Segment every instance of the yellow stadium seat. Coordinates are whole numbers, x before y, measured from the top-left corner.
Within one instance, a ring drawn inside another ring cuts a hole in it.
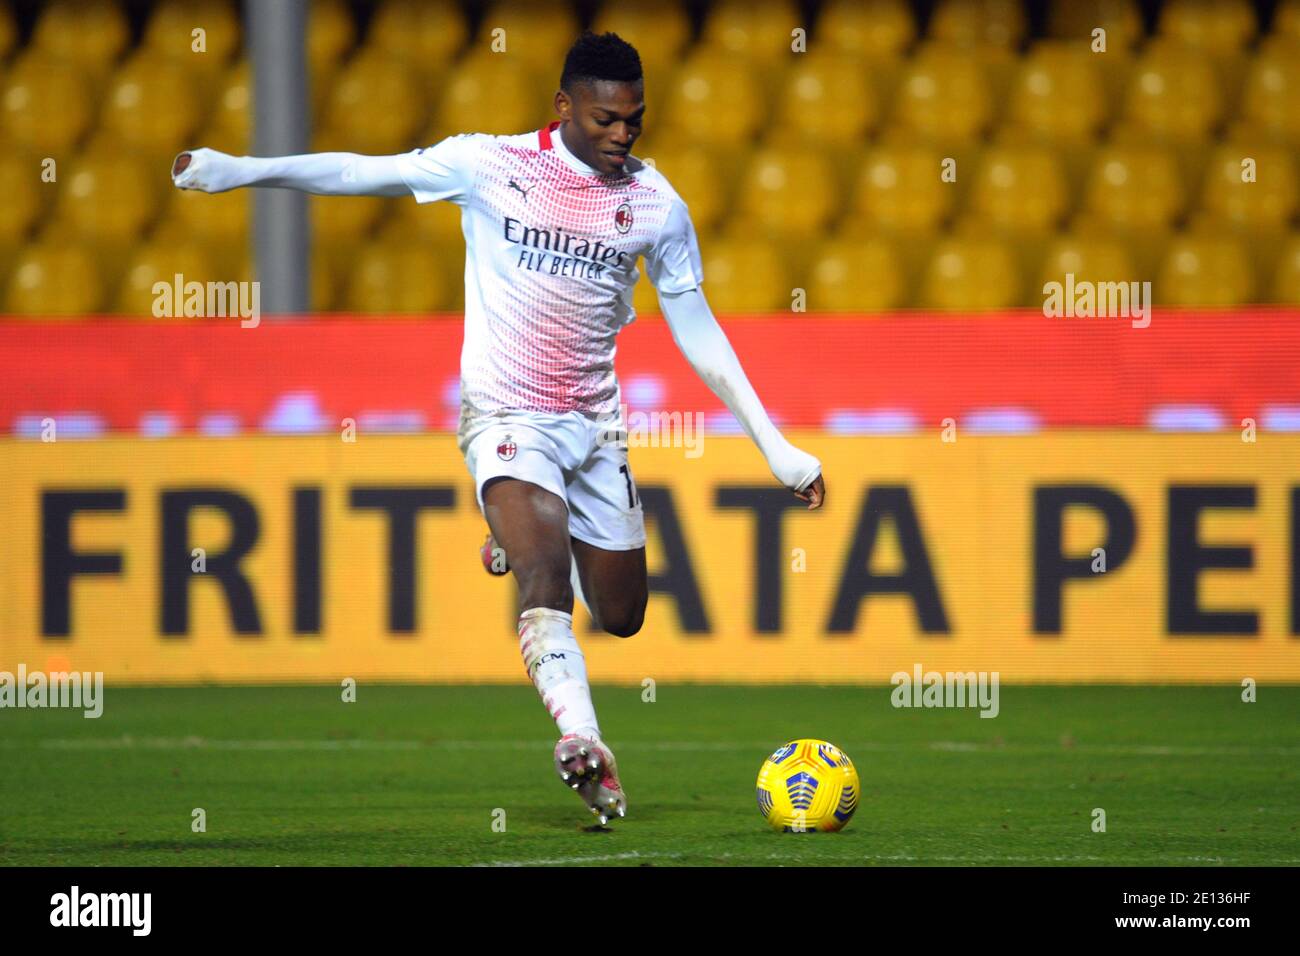
[[[1066,283],[1066,276],[1073,276],[1075,282],[1097,283],[1137,281],[1140,277],[1124,244],[1117,240],[1068,234],[1057,237],[1051,241],[1041,264],[1039,289],[1050,282]]]
[[[422,87],[415,75],[402,63],[371,52],[353,60],[341,73],[331,92],[323,126],[350,144],[350,151],[367,154],[390,154],[409,151],[417,138],[417,131],[425,119],[426,106]]]
[[[1282,249],[1272,288],[1272,301],[1300,307],[1300,234],[1291,236]]]
[[[309,7],[306,42],[306,52],[313,107],[317,115],[328,100],[330,90],[343,64],[356,44],[357,30],[350,7],[344,0],[314,0]],[[372,35],[376,25],[372,22]]]
[[[385,0],[375,12],[369,31],[368,45],[388,55],[397,57],[422,76],[443,76],[468,41],[468,27],[460,4],[450,0]]]
[[[1025,59],[1013,84],[1010,99],[1008,126],[1019,128],[1036,137],[1058,144],[1074,146],[1091,143],[1107,119],[1106,93],[1096,57],[1085,45],[1064,41],[1045,41],[1035,45]]]
[[[45,156],[65,154],[80,142],[91,120],[92,104],[86,80],[70,64],[47,54],[29,50],[21,54],[4,76],[0,102],[0,126],[12,140]]]
[[[790,0],[768,0],[756,3],[751,0],[717,0],[708,7],[701,38],[701,44],[723,56],[739,58],[761,67],[770,67],[790,58],[795,37],[792,32],[800,28],[807,30],[809,24],[803,20],[795,3]]]
[[[1021,0],[941,0],[930,22],[929,36],[936,41],[962,46],[989,46],[1009,49],[1017,47],[1024,37],[1026,25]]]
[[[76,63],[80,69],[99,79],[108,73],[131,39],[129,24],[117,0],[54,0],[41,11],[32,36],[32,48]]]
[[[1017,149],[1002,147],[990,151],[984,156],[971,191],[969,215],[986,227],[1011,232],[1042,232],[1054,229],[1065,216],[1068,206],[1068,188],[1062,164],[1053,152],[1044,148]]]
[[[252,234],[252,208],[255,195],[247,190],[234,190],[217,194],[207,194],[191,190],[172,190],[170,201],[158,228],[159,234],[166,230],[168,238],[198,241],[212,250],[214,259],[221,267],[231,270],[248,251]]]
[[[788,145],[810,144],[840,149],[856,147],[864,143],[878,118],[878,102],[868,76],[866,64],[861,59],[841,54],[817,51],[800,57],[786,74],[783,87],[778,96],[775,122],[769,128],[767,142],[772,145]]]
[[[246,155],[252,152],[252,142],[254,106],[250,64],[242,58],[229,68],[218,84],[212,111],[205,129],[192,137],[194,142],[235,155]]]
[[[1067,40],[1094,41],[1093,31],[1099,28],[1104,30],[1107,50],[1131,50],[1143,36],[1143,24],[1136,0],[1053,0],[1049,16],[1049,33],[1054,37]]]
[[[1297,211],[1298,201],[1297,168],[1292,156],[1287,150],[1274,146],[1220,146],[1213,154],[1203,192],[1202,211],[1215,220],[1241,228],[1280,232],[1285,230]]]
[[[1245,48],[1254,38],[1258,28],[1254,5],[1247,0],[1165,0],[1160,9],[1158,32],[1211,55],[1233,54]]]
[[[746,61],[717,56],[697,49],[674,75],[668,92],[664,122],[668,128],[704,143],[732,147],[752,140],[764,117],[764,103],[755,73]]]
[[[757,151],[743,175],[737,198],[737,214],[770,238],[809,239],[819,235],[824,229],[839,199],[839,191],[835,188],[830,168],[823,152],[809,148],[785,149],[772,147]]]
[[[95,151],[79,156],[69,170],[55,209],[55,219],[67,225],[73,235],[110,247],[132,244],[154,220],[161,193],[157,187],[158,176],[137,159],[120,153]]]
[[[1020,284],[1014,258],[1010,250],[998,240],[973,237],[953,237],[940,242],[925,272],[920,289],[920,303],[922,307],[948,311],[986,311],[1012,307],[1019,302]]]
[[[902,56],[916,40],[917,30],[911,6],[904,0],[829,0],[824,5],[817,24],[818,42],[827,44],[839,52],[872,60],[890,59]]]
[[[174,288],[176,274],[182,276],[182,282],[236,282],[234,275],[223,273],[202,244],[194,241],[173,241],[161,242],[156,240],[138,246],[128,263],[113,302],[113,311],[144,320],[186,318],[174,302],[171,309],[172,315],[154,316],[155,284],[161,282]],[[228,311],[236,312],[238,301],[238,292],[229,300]]]
[[[485,12],[479,26],[477,36],[470,46],[480,52],[500,51],[494,55],[520,60],[529,69],[542,69],[555,76],[549,82],[558,85],[559,73],[565,55],[580,31],[573,4],[562,0],[501,0]]]
[[[992,98],[978,59],[974,54],[962,50],[926,45],[906,67],[897,92],[893,126],[906,138],[935,143],[967,143],[979,139],[992,117]]]
[[[1241,111],[1246,124],[1253,126],[1270,136],[1285,140],[1294,146],[1300,144],[1300,40],[1263,46],[1250,66],[1242,96]]]
[[[702,243],[702,255],[705,280],[704,289],[712,309],[718,315],[790,310],[793,300],[793,287],[784,252],[777,245],[750,237],[716,237]]]
[[[856,241],[838,239],[825,243],[814,256],[809,283],[807,306],[809,311],[854,312],[875,313],[895,309],[904,305],[907,299],[907,280],[903,262],[891,243],[881,237]]]
[[[447,308],[451,298],[447,270],[443,261],[428,246],[417,243],[389,242],[367,246],[352,269],[342,306],[352,312],[429,313]]]
[[[101,115],[101,130],[146,156],[169,159],[187,144],[200,116],[200,106],[182,68],[141,50],[115,71],[111,78]]]
[[[461,208],[449,202],[419,203],[404,198],[398,201],[390,219],[383,224],[383,237],[429,244],[440,248],[459,245],[463,254],[464,241]]]
[[[620,2],[604,4],[597,14],[593,27],[595,33],[614,32],[637,48],[647,78],[666,76],[677,63],[691,36],[691,24],[683,7],[679,2],[663,0],[620,0]]]
[[[1125,119],[1133,123],[1141,134],[1163,140],[1179,142],[1206,141],[1220,119],[1223,109],[1220,79],[1203,53],[1182,45],[1163,43],[1152,45],[1138,62],[1130,79],[1124,110]]]
[[[1099,154],[1089,175],[1084,197],[1084,212],[1096,217],[1105,226],[1117,229],[1157,229],[1171,226],[1183,208],[1184,192],[1175,161],[1169,152],[1158,148],[1130,147],[1108,147]]]
[[[240,46],[241,36],[239,19],[234,6],[227,0],[161,0],[155,7],[145,29],[144,44],[147,48],[175,60],[184,62],[188,68],[201,73],[215,74],[224,68]],[[201,44],[203,52],[197,50]]]
[[[952,210],[955,197],[954,184],[941,180],[942,156],[932,148],[917,146],[880,146],[870,151],[863,161],[853,201],[853,216],[867,227],[899,232],[930,232],[941,228]]]
[[[4,301],[4,312],[33,316],[63,316],[74,317],[98,311],[103,306],[104,294],[96,258],[86,246],[75,242],[42,242],[25,248],[16,262],[9,280]]]
[[[1224,236],[1178,236],[1170,245],[1153,288],[1157,303],[1186,307],[1195,306],[1218,307],[1238,306],[1251,303],[1254,290],[1252,271],[1244,250],[1238,241]]]
[[[424,134],[425,145],[436,143],[447,136],[471,131],[503,135],[527,132],[534,122],[538,109],[539,91],[533,74],[522,62],[485,52],[476,52],[465,57],[448,77],[434,110],[434,120]]]

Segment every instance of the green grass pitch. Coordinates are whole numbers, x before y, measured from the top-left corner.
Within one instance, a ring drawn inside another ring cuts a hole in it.
[[[975,710],[894,710],[886,687],[731,687],[658,685],[655,702],[643,702],[641,687],[597,687],[594,694],[606,738],[615,749],[630,803],[629,817],[601,832],[551,770],[554,728],[531,687],[361,686],[355,703],[342,703],[338,687],[107,688],[103,717],[88,721],[76,710],[0,710],[0,865],[777,865],[1297,865],[1300,855],[1300,688],[1260,686],[1256,703],[1243,703],[1237,687],[1002,687],[1000,716],[982,720]],[[781,742],[800,736],[824,737],[847,750],[861,773],[864,795],[853,822],[840,834],[781,834],[768,829],[755,807],[754,782],[761,763]],[[206,833],[191,832],[193,809],[206,811]],[[1105,809],[1106,833],[1092,832],[1093,808]],[[504,810],[505,832],[492,829],[496,809]]]

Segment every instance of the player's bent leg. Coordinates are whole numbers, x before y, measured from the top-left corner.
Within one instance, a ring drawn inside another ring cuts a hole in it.
[[[619,551],[603,549],[573,537],[571,544],[579,575],[583,594],[596,624],[608,633],[621,637],[632,637],[642,628],[648,597],[648,582],[644,547]]]
[[[510,568],[517,580],[521,605],[524,610],[541,607],[572,613],[573,595],[570,583],[570,561],[567,506],[562,498],[532,482],[510,478],[495,478],[485,484],[482,492],[485,515],[495,543],[508,556]]]

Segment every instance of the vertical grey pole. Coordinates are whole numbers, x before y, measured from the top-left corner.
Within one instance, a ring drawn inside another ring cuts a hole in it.
[[[305,50],[307,0],[244,0],[246,42],[251,55],[255,104],[253,154],[261,156],[292,155],[308,152],[310,107]],[[269,314],[300,313],[310,309],[310,234],[307,195],[290,189],[255,189],[253,193],[257,273],[261,286],[261,310]]]

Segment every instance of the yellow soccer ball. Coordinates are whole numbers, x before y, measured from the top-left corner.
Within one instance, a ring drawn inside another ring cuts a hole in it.
[[[860,784],[857,772],[846,753],[826,741],[806,738],[792,741],[779,748],[762,764],[757,781],[757,802],[764,819],[775,829],[785,832],[834,832],[846,826],[857,807],[860,796]]]

